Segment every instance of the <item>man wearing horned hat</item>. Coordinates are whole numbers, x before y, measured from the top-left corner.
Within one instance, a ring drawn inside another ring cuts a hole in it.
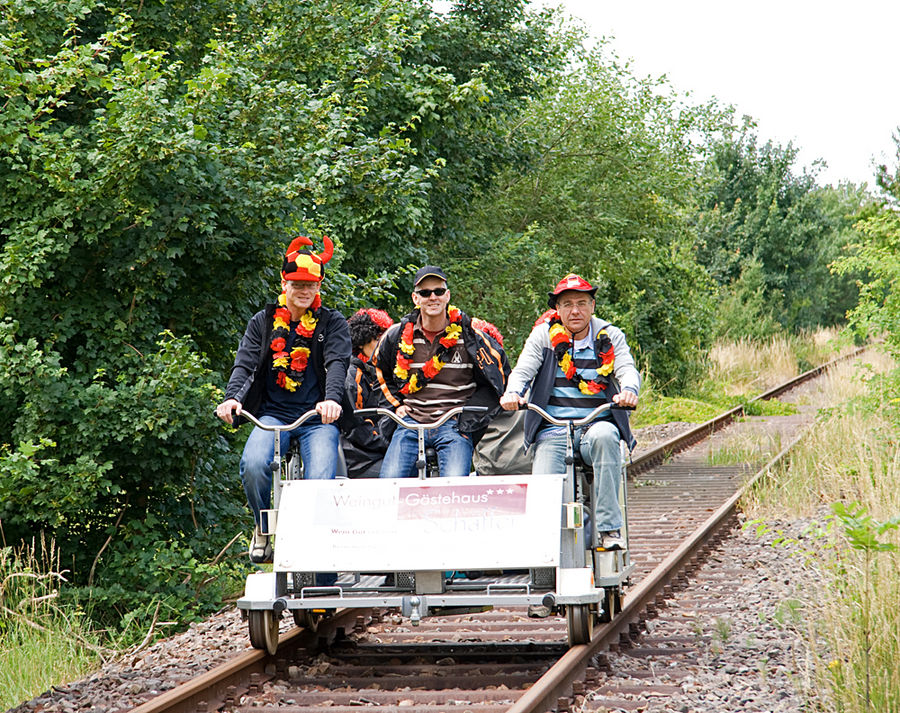
[[[242,421],[240,414],[245,409],[268,425],[291,423],[306,411],[314,409],[318,415],[293,431],[281,433],[281,450],[286,453],[291,437],[299,439],[305,479],[334,479],[338,462],[339,430],[336,424],[342,413],[341,405],[345,379],[351,355],[351,341],[346,319],[337,311],[323,306],[319,293],[325,265],[333,254],[333,242],[325,236],[323,253],[314,253],[310,238],[300,236],[292,241],[283,259],[281,281],[282,291],[277,304],[269,304],[251,318],[239,346],[226,390],[226,398],[215,410],[224,422],[236,425]],[[269,507],[272,478],[270,467],[274,452],[273,433],[255,427],[245,445],[240,465],[240,476],[256,523],[248,554],[253,563],[271,562],[272,552],[268,537],[260,533],[260,510]]]

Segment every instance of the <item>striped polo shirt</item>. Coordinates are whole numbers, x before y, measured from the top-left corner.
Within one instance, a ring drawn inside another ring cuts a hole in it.
[[[586,395],[581,392],[575,382],[567,378],[561,368],[557,364],[554,386],[549,397],[547,410],[552,416],[562,419],[577,419],[587,416],[593,409],[609,400],[605,390],[593,395]],[[594,349],[595,335],[591,332],[588,336],[574,343],[573,361],[579,375],[586,380],[598,379],[598,370],[599,362]],[[601,420],[607,415],[603,414]]]
[[[429,422],[438,418],[449,409],[466,404],[476,389],[473,366],[465,346],[465,335],[463,332],[454,346],[443,357],[444,365],[440,372],[421,389],[405,397],[404,404],[409,407],[411,417],[420,422]],[[429,342],[422,331],[419,318],[416,323],[413,335],[414,352],[412,356],[412,370],[421,371],[425,363],[433,357],[437,351],[443,331],[435,337],[433,342]]]

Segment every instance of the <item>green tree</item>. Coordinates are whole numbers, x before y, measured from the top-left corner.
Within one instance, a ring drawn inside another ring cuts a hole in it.
[[[136,611],[160,590],[175,610],[209,604],[186,571],[224,561],[218,553],[246,523],[231,438],[212,417],[211,408],[245,319],[275,294],[281,255],[288,238],[298,232],[335,237],[338,247],[326,281],[327,300],[347,311],[371,302],[388,303],[404,264],[427,253],[435,230],[435,205],[448,225],[476,185],[519,155],[502,140],[505,118],[542,86],[537,76],[554,59],[543,16],[523,12],[524,2],[462,4],[445,18],[431,13],[429,3],[392,0],[297,2],[126,0],[115,4],[98,0],[10,0],[0,10],[0,364],[0,516],[7,539],[29,538],[40,528],[57,537],[80,585],[92,584],[95,598],[109,614],[118,606]],[[463,138],[482,144],[475,155]]]
[[[582,56],[560,76],[553,92],[531,104],[519,129],[534,147],[534,156],[525,170],[507,169],[473,207],[466,239],[441,245],[441,259],[451,266],[455,289],[465,296],[467,308],[494,319],[508,337],[508,347],[515,355],[530,330],[532,321],[546,309],[546,292],[566,273],[574,270],[598,285],[598,312],[624,329],[645,365],[649,364],[661,383],[684,385],[697,367],[701,345],[708,339],[710,310],[708,279],[691,254],[695,236],[689,219],[694,209],[694,161],[698,147],[692,136],[706,133],[721,119],[713,108],[686,105],[662,81],[638,80],[600,51]]]
[[[781,147],[769,142],[759,147],[753,123],[746,119],[743,125],[726,131],[713,143],[705,172],[706,189],[697,218],[699,238],[697,256],[720,287],[726,309],[739,305],[744,294],[750,301],[742,306],[750,334],[768,333],[772,328],[798,329],[839,322],[855,298],[852,279],[836,277],[827,266],[853,238],[855,217],[869,199],[864,190],[849,186],[819,188],[815,180],[815,172],[796,172],[797,149],[791,145]],[[761,289],[746,290],[746,270],[762,280]],[[736,326],[729,313],[719,317],[733,337]],[[748,317],[759,322],[750,328]]]
[[[867,278],[860,283],[858,304],[848,313],[850,327],[862,338],[883,337],[894,354],[900,354],[900,288],[900,216],[893,207],[885,204],[877,214],[871,215],[858,224],[860,241],[847,247],[846,254],[834,262],[834,272],[843,275],[865,274]]]

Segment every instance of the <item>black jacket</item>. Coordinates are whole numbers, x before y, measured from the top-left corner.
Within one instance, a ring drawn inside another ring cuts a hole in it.
[[[367,363],[354,356],[348,370],[345,385],[345,393],[350,404],[354,410],[379,407],[384,408],[391,407],[378,385],[376,372],[371,363]],[[365,419],[358,417],[348,421],[344,429],[344,436],[354,445],[368,451],[385,453],[393,430],[388,424],[393,425],[389,418],[375,416]]]
[[[353,410],[347,412],[342,427],[342,446],[349,475],[355,477],[369,470],[374,463],[381,461],[389,445],[395,424],[387,417],[374,416],[366,418],[358,417]],[[354,356],[351,360],[345,383],[345,391],[350,407],[355,410],[374,407],[391,408],[379,387],[374,367]]]
[[[265,370],[270,367],[269,353],[276,304],[269,304],[251,318],[239,345],[225,394],[226,399],[232,398],[241,403],[243,409],[258,417],[264,400],[267,382]],[[344,383],[351,355],[351,340],[346,320],[338,311],[322,306],[314,334],[308,368],[314,368],[317,376],[321,400],[332,400],[342,405],[344,412],[342,418],[347,414],[348,406],[344,394]],[[236,425],[244,421],[238,416]]]
[[[476,384],[476,390],[467,402],[467,406],[485,406],[489,411],[482,413],[463,412],[458,419],[459,432],[471,434],[476,442],[492,419],[500,411],[499,398],[504,392],[510,369],[505,351],[491,336],[472,326],[471,319],[463,311],[461,318],[464,345],[473,365],[473,372]],[[387,330],[380,340],[374,362],[379,385],[389,403],[395,408],[401,405],[406,396],[400,392],[402,384],[394,375],[398,345],[403,328],[411,320],[409,315]]]

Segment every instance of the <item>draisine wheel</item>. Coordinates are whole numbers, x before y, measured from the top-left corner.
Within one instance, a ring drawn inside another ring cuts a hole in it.
[[[566,618],[567,624],[568,642],[570,646],[589,643],[592,637],[593,631],[594,615],[590,605],[568,605],[566,608]]]
[[[600,615],[600,621],[604,623],[610,622],[614,616],[621,612],[622,608],[622,594],[619,587],[606,587],[604,590],[603,611]]]
[[[279,636],[279,621],[272,610],[249,610],[249,632],[251,645],[255,648],[265,650],[270,654],[274,654],[277,648]]]
[[[292,612],[295,624],[299,627],[307,629],[308,631],[315,632],[317,629],[322,616],[308,609],[294,609]]]

